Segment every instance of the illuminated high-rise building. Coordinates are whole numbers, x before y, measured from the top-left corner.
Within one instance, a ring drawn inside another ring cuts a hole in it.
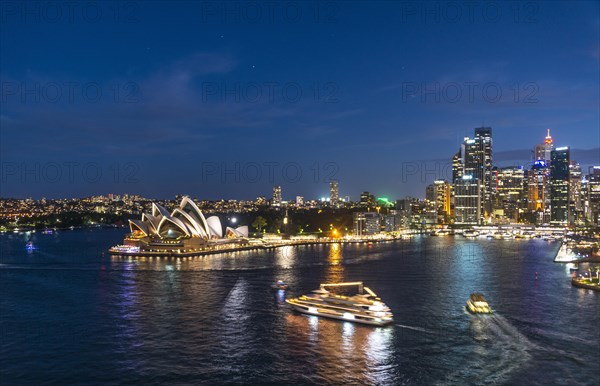
[[[514,221],[518,221],[520,211],[523,207],[526,198],[524,194],[525,181],[525,172],[523,167],[503,167],[501,168],[494,168],[492,175],[492,180],[494,203],[494,213],[495,217],[499,217]]]
[[[485,213],[490,214],[492,209],[492,130],[490,127],[475,128],[475,134],[474,138],[465,137],[460,150],[453,157],[452,164],[453,180],[453,184],[462,183],[465,176],[469,176],[473,179],[478,181],[480,186],[481,199],[479,200],[481,207],[479,211],[482,215]],[[456,191],[454,191],[455,208],[456,206]]]
[[[589,173],[582,182],[583,188],[585,193],[584,206],[584,210],[586,214],[586,220],[595,225],[600,225],[600,166],[594,166],[589,168]]]
[[[464,148],[462,145],[461,147],[457,153],[453,156],[452,161],[452,182],[453,182],[461,178],[462,178],[463,172],[463,162],[464,164],[463,153]]]
[[[550,223],[557,225],[564,225],[568,223],[569,219],[569,176],[570,154],[569,147],[560,147],[551,151],[550,180],[550,188],[551,210]]]
[[[528,171],[527,178],[527,192],[528,210],[535,215],[535,222],[539,224],[550,222],[551,211],[550,177],[551,153],[554,148],[553,140],[550,134],[549,128],[543,143],[536,145],[534,149],[534,158],[532,168]]]
[[[550,199],[549,168],[544,160],[536,160],[527,175],[527,195],[528,211],[534,215],[533,222],[540,224],[547,222],[550,217]]]
[[[330,202],[331,206],[337,206],[337,205],[339,201],[339,190],[338,181],[334,181],[336,180],[330,182]]]
[[[544,142],[535,146],[534,151],[534,161],[540,160],[544,160],[548,165],[551,163],[551,151],[554,149],[553,140],[550,134],[550,129],[547,129],[547,135],[544,140]]]
[[[464,150],[464,146],[461,145],[457,153],[453,156],[452,161],[452,181],[450,193],[451,211],[451,216],[455,215],[454,214],[455,196],[454,187],[455,181],[459,180],[463,174],[463,170],[464,156],[463,158]]]
[[[581,166],[576,162],[571,160],[569,167],[569,213],[568,215],[570,224],[574,224],[583,223],[585,216],[583,206],[582,183],[582,175]]]
[[[478,179],[474,178],[470,175],[465,175],[459,180],[455,181],[454,185],[455,203],[454,212],[455,224],[462,225],[475,225],[480,224],[482,220],[481,206],[481,185]]]
[[[482,196],[484,208],[488,213],[491,212],[492,200],[492,171],[493,167],[492,162],[492,131],[491,127],[481,127],[479,128],[475,128],[475,140],[479,143],[480,159],[479,165],[482,169],[481,173],[482,177],[480,179],[482,188],[483,198]]]
[[[279,207],[281,206],[282,202],[281,186],[275,186],[273,187],[272,206]]]
[[[437,223],[446,224],[451,214],[451,199],[450,194],[451,190],[451,186],[446,180],[436,180],[434,183],[426,187],[426,198],[432,206],[437,217]]]

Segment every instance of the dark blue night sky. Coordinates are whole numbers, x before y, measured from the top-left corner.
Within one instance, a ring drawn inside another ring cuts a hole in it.
[[[2,82],[1,125],[2,197],[79,197],[98,194],[126,193],[165,198],[184,193],[201,198],[252,199],[260,195],[270,196],[273,185],[283,185],[283,198],[328,196],[328,179],[340,180],[340,194],[356,199],[362,190],[393,198],[424,195],[424,185],[436,178],[449,178],[448,166],[463,137],[482,124],[493,128],[495,164],[528,166],[531,148],[543,140],[549,127],[557,146],[571,145],[572,157],[583,165],[600,164],[600,47],[600,5],[596,2],[483,2],[469,9],[464,3],[376,2],[252,2],[127,2],[56,3],[3,1],[1,12],[0,78]]]

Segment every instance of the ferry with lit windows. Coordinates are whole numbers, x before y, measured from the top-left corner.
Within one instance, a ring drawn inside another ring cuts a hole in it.
[[[466,304],[466,309],[470,312],[474,314],[491,314],[492,311],[484,296],[480,293],[472,293]]]
[[[311,294],[301,296],[297,298],[287,299],[286,302],[291,305],[294,310],[306,314],[364,324],[378,326],[384,326],[393,322],[393,315],[389,307],[378,298],[376,294],[367,287],[364,286],[362,282],[347,282],[341,283],[321,284],[319,289],[313,290]],[[342,287],[357,287],[358,290],[356,294],[349,296],[340,295],[335,293],[333,289]]]

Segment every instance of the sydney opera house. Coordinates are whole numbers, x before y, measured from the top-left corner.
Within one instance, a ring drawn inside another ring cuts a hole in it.
[[[247,244],[248,226],[241,226],[236,228],[228,227],[224,230],[219,217],[213,216],[206,218],[194,202],[188,197],[184,197],[179,206],[170,213],[167,209],[157,203],[153,203],[151,214],[143,213],[141,220],[129,220],[131,233],[127,235],[124,241],[124,245],[116,246],[109,250],[114,254],[137,254],[160,255],[193,254],[197,252],[239,248]]]

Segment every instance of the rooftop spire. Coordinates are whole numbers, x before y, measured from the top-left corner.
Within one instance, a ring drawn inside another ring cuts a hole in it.
[[[552,138],[550,134],[550,130],[548,127],[547,131],[547,135],[544,142],[546,143],[544,144],[552,144],[553,142]]]

